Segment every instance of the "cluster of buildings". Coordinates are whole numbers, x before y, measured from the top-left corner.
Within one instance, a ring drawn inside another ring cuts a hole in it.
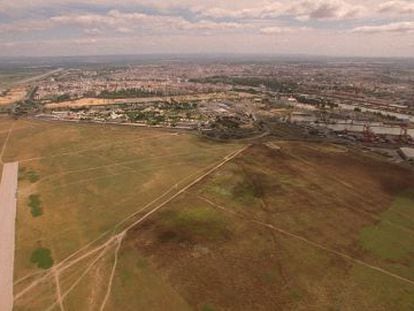
[[[96,105],[77,105],[71,106],[70,103],[51,104],[45,105],[42,113],[36,115],[39,118],[54,120],[104,122],[128,124],[132,124],[140,126],[173,127],[173,128],[205,130],[211,128],[216,121],[222,118],[234,119],[241,123],[247,120],[249,124],[253,119],[254,111],[261,102],[260,97],[245,93],[227,92],[221,92],[219,93],[212,93],[189,95],[146,98],[125,100],[121,99]]]
[[[348,141],[384,145],[403,145],[407,147],[414,143],[414,105],[410,100],[414,99],[413,79],[409,69],[404,70],[396,65],[392,71],[387,64],[377,63],[365,64],[361,62],[318,62],[281,60],[256,62],[185,62],[174,61],[115,66],[90,66],[80,69],[67,69],[36,83],[32,96],[36,104],[37,117],[56,120],[100,122],[188,129],[226,133],[238,137],[240,131],[245,130],[250,133],[269,130],[272,123],[297,125],[307,133],[321,137],[332,137]],[[287,132],[294,128],[288,127]]]
[[[116,95],[124,91],[135,90],[147,96],[173,96],[189,94],[206,93],[230,90],[232,87],[225,87],[212,84],[203,84],[191,82],[187,78],[179,77],[174,72],[169,75],[163,73],[159,75],[145,70],[141,71],[137,69],[118,69],[110,72],[71,70],[60,76],[47,79],[39,83],[35,98],[43,103],[72,100],[87,97],[106,97],[105,93],[116,93],[110,95]]]

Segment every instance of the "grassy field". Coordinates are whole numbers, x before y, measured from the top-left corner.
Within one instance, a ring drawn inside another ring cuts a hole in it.
[[[243,145],[213,143],[189,134],[131,128],[16,121],[5,150],[4,161],[20,161],[15,279],[16,310],[239,310],[413,310],[414,303],[414,174],[373,155],[335,145],[276,141],[251,146],[230,161],[228,157]],[[136,221],[140,222],[123,235],[123,230]]]
[[[414,306],[414,174],[380,160],[339,146],[276,142],[283,148],[279,152],[261,145],[253,146],[240,157],[228,164],[128,235],[127,240],[121,249],[130,258],[126,264],[119,265],[108,310],[121,306],[130,311],[126,302],[136,296],[128,288],[135,288],[134,282],[144,285],[147,281],[153,283],[154,276],[174,287],[177,298],[183,297],[192,310],[412,310]],[[148,302],[141,299],[137,303],[140,309],[167,310],[161,306],[148,307]],[[134,247],[136,255],[132,258],[130,252]],[[128,272],[135,271],[136,278]]]
[[[46,68],[7,68],[9,69],[4,68],[0,68],[0,89],[6,89],[12,86],[16,83],[29,78],[45,73],[48,69]]]
[[[217,145],[197,138],[191,135],[165,131],[141,130],[119,127],[88,126],[19,121],[14,124],[3,158],[5,162],[18,160],[20,165],[15,276],[16,280],[60,262],[65,258],[105,232],[109,236],[116,225],[129,216],[163,194],[167,197],[196,178],[205,170],[230,153],[241,147],[237,145]]]

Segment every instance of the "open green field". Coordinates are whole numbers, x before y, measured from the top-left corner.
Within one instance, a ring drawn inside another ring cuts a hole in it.
[[[149,129],[24,121],[14,121],[3,157],[5,162],[18,160],[20,165],[15,270],[15,310],[356,310],[413,310],[414,303],[414,174],[406,169],[387,163],[383,159],[358,151],[334,145],[294,142],[272,142],[282,148],[280,151],[259,143],[249,146],[211,142],[190,134]],[[10,121],[0,120],[0,132],[10,128]]]
[[[45,73],[48,69],[49,68],[29,68],[31,69],[23,68],[14,68],[12,69],[0,69],[0,89],[5,88],[7,88],[20,81],[26,79]]]
[[[253,146],[239,157],[198,185],[129,234],[121,252],[125,256],[115,278],[109,310],[121,305],[128,311],[127,301],[131,301],[145,310],[167,310],[161,299],[151,300],[152,295],[136,295],[135,284],[138,279],[143,288],[148,283],[159,289],[154,276],[164,284],[154,297],[162,297],[170,291],[165,282],[177,292],[176,302],[183,297],[188,309],[197,310],[412,310],[414,306],[414,174],[372,157],[340,147],[300,143],[278,143],[282,150],[274,151],[262,145]],[[129,271],[136,271],[134,277]]]
[[[224,157],[240,148],[238,145],[217,145],[206,141],[202,141],[191,135],[163,131],[130,129],[132,128],[57,124],[23,121],[19,121],[14,124],[3,158],[4,162],[19,161],[19,186],[15,268],[15,279],[18,280],[27,275],[50,268],[93,240],[110,236],[118,223],[120,228],[134,218],[128,219],[123,223],[126,218],[156,199],[166,198],[186,185]]]

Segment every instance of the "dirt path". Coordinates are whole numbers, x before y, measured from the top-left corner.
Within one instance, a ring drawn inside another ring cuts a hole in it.
[[[182,188],[174,194],[153,208],[144,215],[117,234],[110,237],[107,241],[72,260],[68,261],[69,258],[73,258],[74,254],[78,254],[82,251],[79,250],[62,261],[54,267],[57,271],[61,272],[88,257],[100,251],[101,251],[100,256],[109,246],[115,242],[119,242],[119,245],[123,238],[128,231],[145,220],[160,209],[198,183],[239,155],[251,146],[247,145],[242,148],[224,157],[219,163],[215,165],[203,174],[195,179],[190,183]],[[50,276],[50,270],[48,273],[39,278],[15,295],[14,299],[18,300],[41,282]],[[155,201],[163,197],[165,195],[160,195]],[[62,300],[68,294],[66,293],[62,295]],[[131,219],[130,215],[125,219]],[[120,225],[118,224],[113,228],[116,228]],[[135,215],[138,213],[134,213],[131,215]],[[124,219],[121,223],[125,223]],[[84,250],[85,246],[81,249]],[[107,233],[106,231],[103,235]]]
[[[63,301],[66,297],[66,296],[70,294],[74,289],[83,279],[91,270],[106,254],[108,250],[108,247],[105,247],[100,253],[86,268],[83,272],[79,278],[74,281],[68,290],[61,295],[61,300]],[[47,311],[53,311],[58,303],[58,301],[56,301],[45,310]]]
[[[114,277],[117,265],[118,264],[119,252],[122,242],[124,235],[123,235],[119,237],[116,248],[114,256],[114,261],[107,289],[106,293],[100,308],[100,311],[103,311],[110,296],[111,291]]]
[[[0,188],[0,310],[5,311],[13,310],[13,283],[15,236],[16,202],[17,203],[16,197],[18,168],[18,162],[4,164]]]
[[[59,273],[55,268],[54,270],[54,278],[55,280],[57,301],[61,311],[64,311],[64,307],[62,297],[60,284],[59,277]]]
[[[125,218],[116,224],[113,228],[108,230],[104,232],[95,239],[82,247],[64,259],[58,264],[54,268],[62,271],[70,267],[88,257],[94,254],[104,248],[109,244],[113,242],[116,231],[124,224],[129,220],[132,219],[145,210],[168,195],[169,194],[180,185],[184,183],[187,180],[193,177],[203,173],[206,169],[205,168],[195,173],[191,174],[167,189],[167,190],[157,197],[146,204],[135,212]],[[25,276],[21,278],[14,283],[16,285],[21,282],[37,275],[41,274],[41,276],[28,287],[23,291],[16,295],[15,299],[18,299],[22,295],[42,281],[49,277],[51,271],[40,271]],[[109,235],[107,242],[99,246],[94,248],[90,251],[85,254],[82,253],[107,235]],[[123,202],[119,202],[120,206]]]

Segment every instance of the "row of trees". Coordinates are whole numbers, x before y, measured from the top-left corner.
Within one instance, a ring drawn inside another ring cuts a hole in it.
[[[110,91],[106,90],[102,91],[97,97],[99,98],[114,99],[127,98],[144,97],[148,97],[161,96],[164,94],[160,91],[154,91],[141,88],[130,88],[128,89],[122,89],[114,91]]]
[[[297,89],[298,87],[297,83],[277,80],[276,78],[247,77],[240,77],[218,76],[209,77],[198,79],[194,79],[190,80],[191,82],[206,83],[212,83],[214,84],[221,83],[233,85],[249,86],[254,87],[259,87],[264,86],[269,89],[273,91],[284,92],[291,92]]]

